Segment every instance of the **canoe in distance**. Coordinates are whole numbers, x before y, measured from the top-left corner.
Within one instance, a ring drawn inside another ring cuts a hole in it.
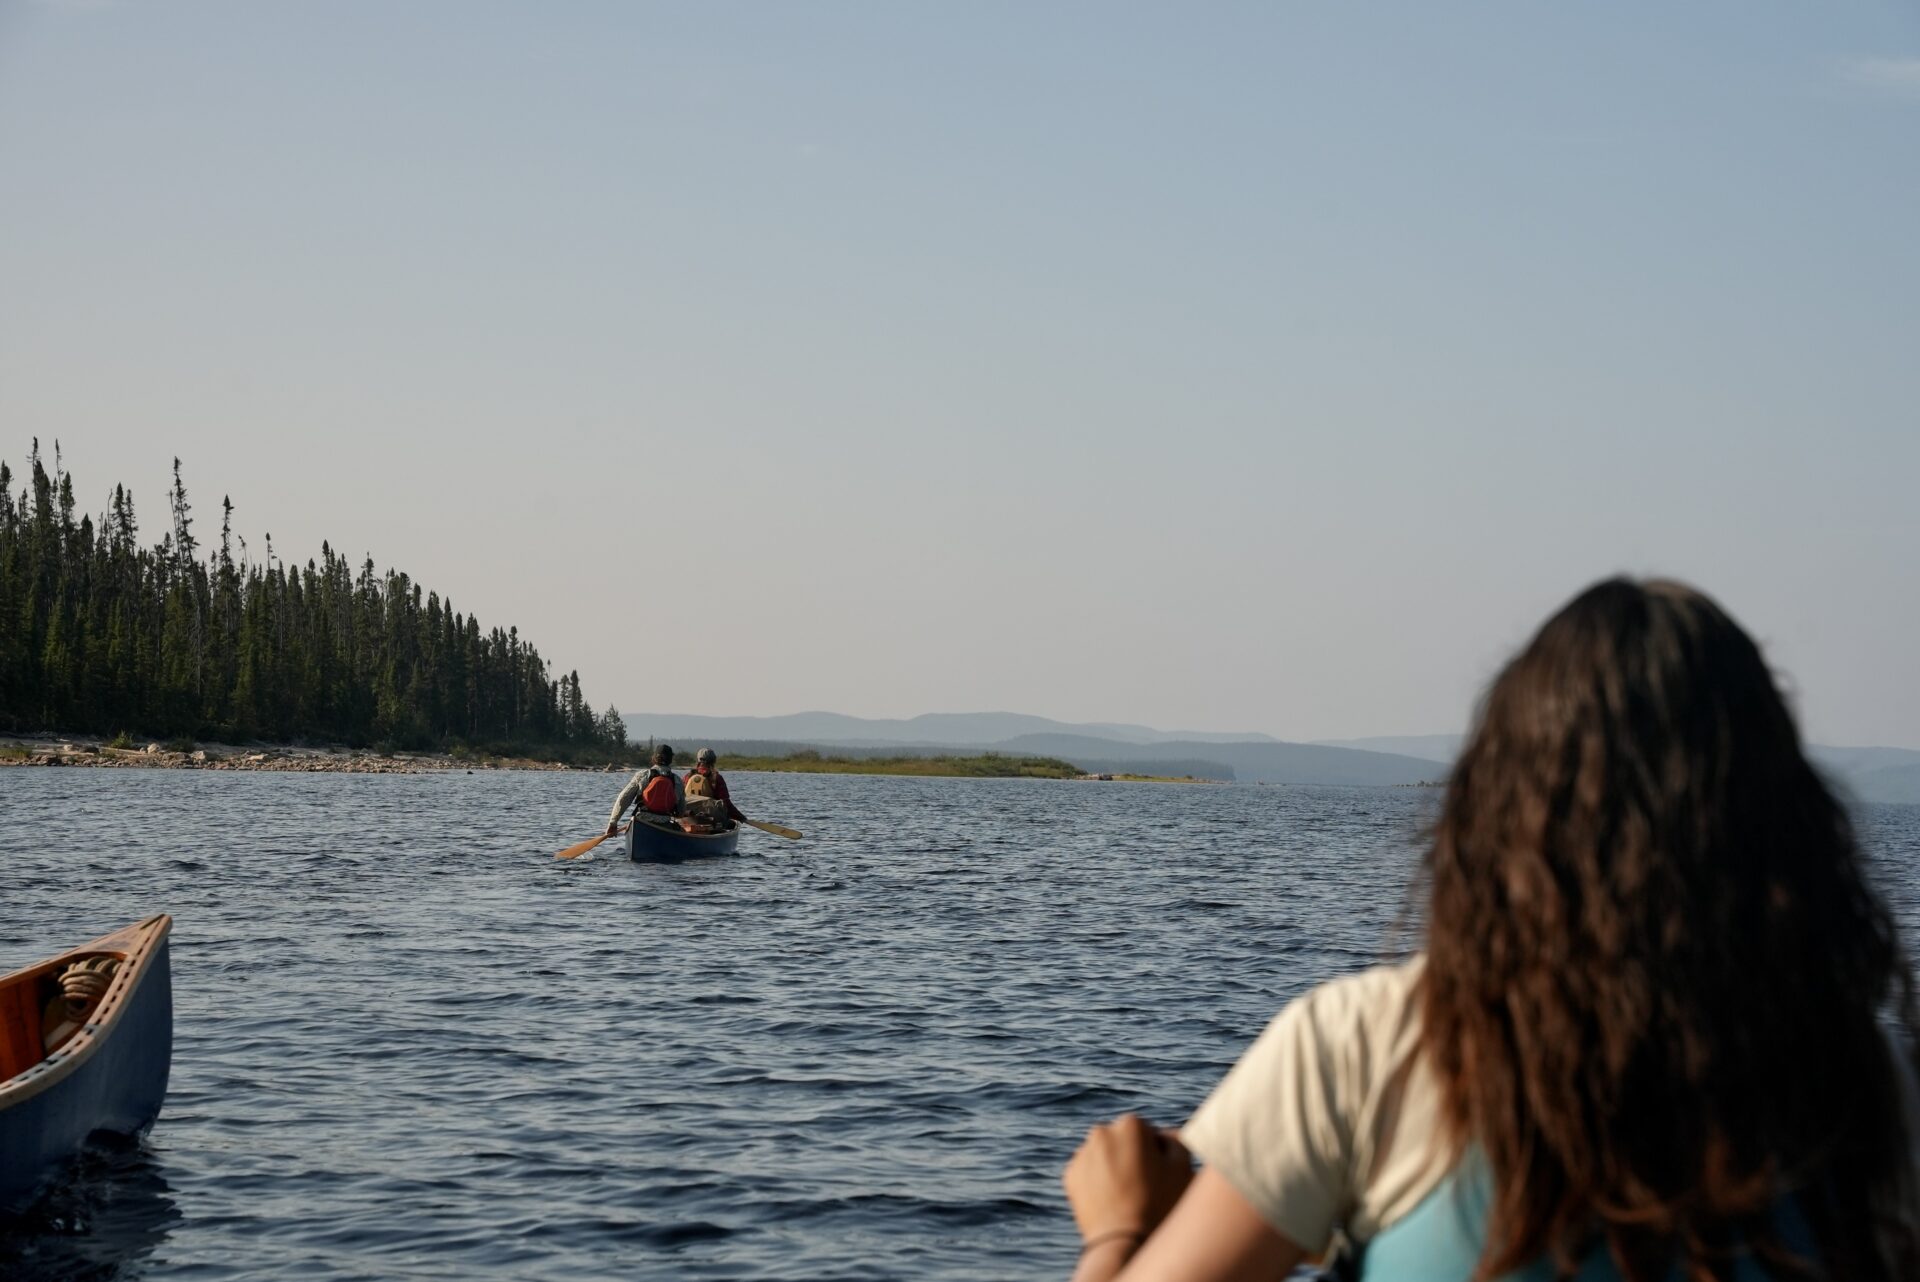
[[[715,833],[688,833],[671,821],[657,822],[641,819],[633,823],[626,837],[628,857],[635,862],[671,862],[736,853],[740,834],[740,825],[733,823]]]
[[[27,1208],[96,1135],[134,1138],[154,1122],[167,1090],[172,1042],[172,1006],[168,938],[172,918],[162,913],[0,979],[0,1158],[0,1212],[17,1213]]]

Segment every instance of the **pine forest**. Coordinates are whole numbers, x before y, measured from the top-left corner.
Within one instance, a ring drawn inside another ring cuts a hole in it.
[[[101,516],[77,514],[74,482],[56,457],[50,474],[35,442],[20,492],[8,464],[0,460],[0,730],[138,735],[227,741],[326,742],[388,750],[465,750],[590,761],[623,755],[626,731],[615,709],[595,715],[583,696],[577,671],[558,676],[515,628],[490,630],[398,571],[377,572],[370,556],[356,569],[328,544],[302,567],[268,556],[255,562],[232,532],[233,503],[224,500],[218,545],[207,551],[197,536],[177,458],[168,499],[169,528],[155,545],[140,547],[133,495],[118,484]]]

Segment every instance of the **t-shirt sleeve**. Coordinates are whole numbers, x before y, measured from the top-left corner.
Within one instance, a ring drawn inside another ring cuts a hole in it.
[[[1353,1197],[1354,1116],[1356,1109],[1337,1031],[1326,1026],[1343,1004],[1330,988],[1324,985],[1286,1007],[1235,1064],[1182,1130],[1183,1143],[1205,1164],[1223,1176],[1271,1226],[1312,1255],[1324,1250]]]

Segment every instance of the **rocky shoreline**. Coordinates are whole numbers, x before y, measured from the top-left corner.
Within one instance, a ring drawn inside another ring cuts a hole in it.
[[[153,742],[136,747],[123,747],[82,736],[54,737],[0,738],[0,767],[67,767],[379,774],[424,774],[454,771],[499,770],[580,771],[599,773],[630,771],[632,766],[578,766],[527,759],[406,752],[381,753],[338,746],[196,744],[184,749]]]

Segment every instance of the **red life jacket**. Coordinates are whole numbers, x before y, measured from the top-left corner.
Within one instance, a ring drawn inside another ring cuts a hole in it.
[[[672,815],[676,809],[678,801],[678,789],[675,776],[670,770],[661,770],[651,775],[643,786],[640,798],[641,804],[648,812],[663,815]]]

